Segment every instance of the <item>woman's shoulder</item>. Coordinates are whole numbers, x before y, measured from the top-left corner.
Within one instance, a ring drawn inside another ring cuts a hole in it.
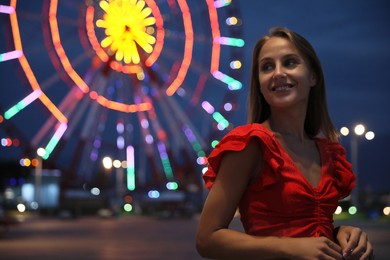
[[[266,148],[270,148],[275,149],[276,145],[275,138],[272,132],[267,128],[261,124],[256,123],[252,123],[235,127],[221,139],[210,156],[221,153],[227,151],[241,151],[248,147],[258,147],[258,145],[262,146],[262,150]]]
[[[253,159],[257,163],[261,163],[258,158],[262,157],[267,163],[271,164],[271,168],[277,168],[283,164],[283,158],[281,158],[277,143],[273,134],[270,130],[261,124],[254,123],[245,125],[237,126],[224,136],[208,157],[208,170],[203,176],[207,188],[211,188],[216,177],[222,159],[227,152],[243,152],[239,158],[246,158],[241,161],[246,160],[246,164],[250,164]]]
[[[225,139],[233,139],[231,138],[238,139],[243,139],[250,138],[256,136],[261,138],[272,137],[273,137],[273,135],[271,131],[261,124],[255,123],[250,123],[252,124],[241,125],[234,128],[228,133],[225,135],[221,141]]]

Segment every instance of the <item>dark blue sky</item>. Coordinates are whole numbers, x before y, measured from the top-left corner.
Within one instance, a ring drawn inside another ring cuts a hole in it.
[[[387,70],[390,59],[390,20],[389,16],[390,4],[387,0],[361,1],[351,0],[340,1],[336,0],[324,1],[299,0],[295,1],[283,0],[265,1],[233,0],[234,4],[239,3],[243,22],[243,36],[245,43],[243,50],[243,89],[239,97],[239,109],[231,119],[235,125],[244,124],[246,120],[247,93],[249,85],[249,73],[252,47],[260,36],[268,32],[269,28],[275,26],[285,26],[299,33],[308,39],[316,50],[322,62],[326,78],[329,109],[334,122],[337,127],[346,126],[350,127],[357,123],[364,123],[368,129],[376,132],[376,138],[369,142],[363,139],[359,141],[359,177],[362,183],[370,185],[379,190],[390,191],[390,172],[384,163],[387,161],[388,147],[390,143],[390,87]],[[15,78],[21,72],[15,69],[18,65],[16,61],[0,64],[0,80],[9,79],[6,84],[0,83],[0,88],[4,89],[0,104],[6,107],[15,103],[22,95],[12,96],[3,96],[20,86],[20,81]],[[24,38],[33,41],[42,42],[41,35],[33,32],[41,30],[40,17],[29,16],[31,27],[35,28]],[[38,117],[32,109],[18,115],[19,119],[31,125],[36,124],[42,125],[45,121],[45,117]],[[35,68],[35,73],[42,75],[44,79],[53,74],[53,68],[48,58],[42,58],[40,66]],[[40,57],[45,49],[42,45],[28,49],[32,56]],[[35,7],[31,6],[32,10],[40,10],[43,1],[34,1]],[[349,137],[342,140],[350,155]],[[0,45],[2,51],[10,44],[3,41]],[[0,150],[1,157],[5,157],[4,150]],[[4,32],[4,23],[1,29],[0,34]],[[37,117],[32,121],[28,122],[33,116]],[[77,1],[68,1],[72,3]]]
[[[325,75],[327,86],[328,105],[333,120],[337,128],[344,126],[350,127],[358,123],[364,123],[367,129],[376,132],[376,138],[370,142],[364,139],[359,140],[359,154],[358,165],[360,182],[381,190],[390,190],[390,172],[385,163],[388,159],[388,148],[390,144],[390,90],[389,75],[387,71],[390,59],[390,18],[388,14],[390,10],[390,2],[385,0],[373,1],[355,1],[351,0],[343,1],[308,1],[300,0],[296,1],[279,0],[275,1],[251,1],[240,6],[244,22],[247,61],[250,61],[251,54],[250,50],[259,37],[267,32],[270,27],[281,26],[287,27],[299,33],[308,39],[316,50],[321,60]],[[350,157],[350,137],[345,137],[341,140],[347,150]],[[245,79],[249,78],[249,64],[248,62]],[[245,104],[246,95],[243,95],[241,104]],[[249,80],[244,85],[248,86]],[[240,1],[244,3],[249,1]]]

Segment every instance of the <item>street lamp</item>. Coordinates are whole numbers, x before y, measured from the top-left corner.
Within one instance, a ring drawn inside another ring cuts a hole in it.
[[[368,140],[373,140],[376,134],[372,131],[366,131],[366,127],[362,124],[358,124],[353,127],[353,134],[351,134],[350,144],[351,154],[351,162],[353,170],[356,176],[356,185],[355,190],[351,193],[352,201],[356,206],[359,204],[359,198],[358,200],[359,192],[359,185],[358,158],[358,138],[364,135],[364,137]],[[350,134],[350,130],[346,127],[341,127],[340,132],[343,136],[347,136]]]
[[[107,156],[108,157],[104,157],[102,161],[103,165],[104,168],[108,170],[112,168],[112,160],[111,158]]]
[[[103,158],[102,162],[105,169],[110,170],[111,170],[113,166],[115,169],[115,195],[114,206],[115,214],[117,214],[119,210],[120,201],[122,193],[123,172],[122,162],[118,160],[112,160],[112,158],[107,156]]]
[[[39,206],[41,197],[40,192],[41,188],[42,176],[42,162],[43,164],[42,157],[46,154],[46,150],[44,148],[40,147],[37,150],[37,157],[38,163],[35,169],[35,200],[39,208]]]

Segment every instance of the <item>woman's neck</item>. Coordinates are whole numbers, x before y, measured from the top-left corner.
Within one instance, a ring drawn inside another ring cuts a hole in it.
[[[272,111],[270,116],[268,120],[263,124],[271,130],[274,134],[289,138],[293,138],[299,141],[303,141],[308,139],[307,135],[304,128],[305,117],[305,113],[294,113],[293,111],[278,113],[278,111]]]

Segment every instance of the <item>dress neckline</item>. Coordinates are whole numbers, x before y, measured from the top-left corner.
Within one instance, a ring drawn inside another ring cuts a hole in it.
[[[323,152],[322,146],[319,138],[314,138],[312,139],[314,142],[320,158],[320,163],[321,175],[319,180],[316,186],[312,185],[296,164],[295,162],[290,155],[285,149],[283,146],[272,131],[266,127],[264,125],[260,124],[262,128],[266,130],[266,131],[272,138],[275,142],[279,149],[283,155],[284,158],[287,158],[294,167],[294,168],[300,177],[307,185],[309,187],[314,191],[317,191],[322,188],[324,176],[325,155]]]

